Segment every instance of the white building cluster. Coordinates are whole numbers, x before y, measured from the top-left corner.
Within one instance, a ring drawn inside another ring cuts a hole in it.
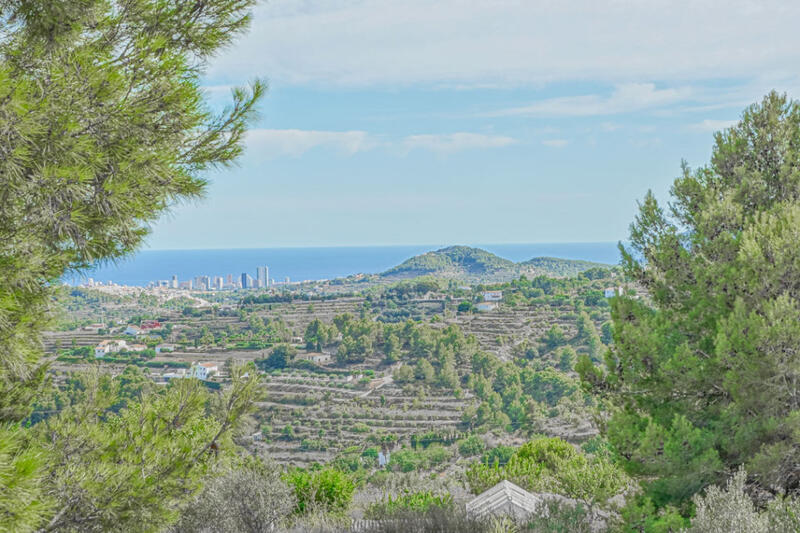
[[[171,279],[149,282],[148,287],[155,287],[171,289],[209,291],[269,288],[276,283],[269,276],[269,267],[265,265],[256,267],[256,277],[251,276],[250,273],[244,272],[240,275],[228,274],[224,276],[216,276],[200,275],[188,280],[180,280],[177,275],[173,275]]]

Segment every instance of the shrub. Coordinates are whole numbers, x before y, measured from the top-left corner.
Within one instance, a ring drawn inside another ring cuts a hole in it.
[[[294,490],[297,501],[296,510],[299,514],[320,510],[325,512],[340,513],[346,511],[352,500],[355,484],[352,478],[349,474],[333,468],[328,467],[318,470],[311,471],[298,468],[285,474],[285,480]]]
[[[486,447],[485,443],[476,435],[472,435],[458,441],[458,450],[461,455],[467,457],[477,455],[482,453]]]
[[[369,505],[365,512],[365,516],[370,519],[377,520],[394,517],[399,514],[406,514],[410,512],[420,513],[424,513],[434,507],[443,508],[450,508],[453,504],[453,500],[451,494],[444,494],[438,495],[431,491],[426,491],[412,492],[405,490],[402,494],[394,498],[390,495],[386,495],[383,500]]]
[[[530,519],[525,526],[524,531],[531,533],[589,533],[597,530],[592,528],[592,522],[591,515],[582,504],[572,505],[554,500],[549,500],[545,505],[545,509],[537,515]]]
[[[473,463],[466,472],[467,479],[473,492],[477,494],[506,479],[528,490],[540,492],[552,492],[587,501],[604,501],[623,490],[630,482],[629,478],[605,457],[599,456],[586,456],[561,439],[543,437],[534,439],[524,445],[512,455],[504,466],[497,465],[489,466],[482,462]]]
[[[696,509],[695,515],[688,530],[689,533],[721,533],[731,531],[744,531],[748,533],[762,533],[782,531],[800,531],[800,500],[779,497],[770,502],[763,511],[759,511],[745,491],[746,473],[741,469],[730,478],[724,488],[712,486],[707,489],[704,495],[696,495],[693,499]]]
[[[489,466],[497,465],[502,466],[506,464],[516,451],[514,447],[501,445],[484,453],[481,459],[482,463]]]
[[[166,531],[173,533],[186,533],[204,531],[210,531],[208,527],[213,527],[213,531],[223,533],[253,533],[274,530],[280,521],[290,513],[295,505],[294,497],[292,491],[280,477],[279,470],[273,465],[265,464],[260,461],[249,460],[244,466],[211,479],[183,511],[177,524]]]
[[[416,470],[422,462],[422,458],[415,450],[408,448],[402,449],[391,454],[389,466],[402,472],[410,472]]]

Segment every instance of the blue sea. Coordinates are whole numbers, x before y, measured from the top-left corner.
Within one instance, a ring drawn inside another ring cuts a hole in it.
[[[316,247],[211,250],[160,250],[142,251],[131,257],[111,264],[101,265],[80,277],[66,279],[69,284],[82,284],[91,276],[95,281],[111,281],[121,285],[144,286],[152,281],[169,279],[176,274],[181,282],[202,275],[214,276],[239,275],[245,271],[255,278],[257,266],[268,265],[271,278],[281,282],[287,277],[294,281],[329,279],[361,273],[380,273],[418,254],[444,247],[432,245],[400,246]],[[585,260],[616,265],[620,259],[616,243],[599,243],[487,244],[473,245],[515,262],[542,256]]]

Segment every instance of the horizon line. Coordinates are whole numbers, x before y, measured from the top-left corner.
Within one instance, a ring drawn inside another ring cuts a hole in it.
[[[282,249],[336,248],[371,248],[382,247],[386,248],[399,247],[429,247],[433,249],[437,249],[454,246],[465,246],[477,248],[483,246],[533,245],[562,245],[609,244],[617,244],[625,240],[609,240],[607,241],[557,241],[535,242],[504,242],[459,244],[426,244],[412,243],[390,244],[343,244],[321,245],[302,245],[268,246],[226,247],[191,248],[143,248],[132,253],[135,254],[141,252],[182,251],[222,251],[245,250]]]

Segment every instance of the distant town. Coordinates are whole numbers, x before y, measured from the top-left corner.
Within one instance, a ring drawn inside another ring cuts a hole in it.
[[[269,277],[269,266],[257,266],[255,278],[245,271],[239,275],[229,274],[222,276],[199,275],[187,280],[180,280],[177,274],[168,279],[155,280],[147,283],[146,288],[150,289],[154,288],[203,291],[214,291],[248,289],[268,289],[275,286],[286,286],[292,283],[289,277],[285,277],[283,281],[277,281]],[[112,280],[100,281],[89,277],[82,287],[95,288],[116,286]]]

